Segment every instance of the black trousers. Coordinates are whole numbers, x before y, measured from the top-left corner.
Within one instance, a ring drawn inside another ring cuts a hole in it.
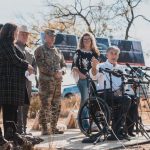
[[[127,95],[123,95],[125,96],[121,96],[115,97],[114,95],[113,101],[114,105],[112,106],[113,108],[112,107],[113,112],[112,115],[113,113],[112,120],[112,128],[116,133],[117,134],[121,134],[118,132],[120,132],[124,131],[122,132],[127,133],[126,121],[128,110],[129,112],[131,102],[131,98]]]
[[[2,105],[3,115],[3,120],[4,134],[5,135],[7,131],[7,128],[9,128],[8,124],[5,122],[10,121],[16,122],[15,123],[16,125],[17,121],[17,112],[18,106],[14,105],[10,105],[9,103],[9,105],[5,104],[6,105]]]
[[[25,98],[24,105],[23,106],[19,106],[18,109],[17,119],[18,121],[17,120],[18,129],[18,133],[21,133],[19,134],[24,133],[26,132],[27,124],[27,120],[28,114],[30,103],[28,95],[27,90],[25,90]]]
[[[123,129],[123,132],[126,132],[126,118],[129,108],[130,108],[131,100],[130,96],[126,95],[122,96],[114,96],[114,94],[108,90],[107,90],[105,94],[103,93],[102,92],[99,96],[106,101],[106,103],[110,106],[112,113],[112,128],[115,133],[115,134],[119,134],[120,130]]]
[[[139,101],[139,97],[136,97],[132,95],[130,95],[131,99],[131,106],[128,112],[126,120],[127,129],[128,133],[132,133],[134,129],[134,127],[136,123],[137,122],[139,117],[138,110]]]

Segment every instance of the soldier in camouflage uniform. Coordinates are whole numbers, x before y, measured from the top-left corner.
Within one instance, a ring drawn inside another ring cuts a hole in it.
[[[64,58],[61,52],[55,47],[54,48],[55,36],[55,32],[54,30],[46,29],[45,32],[45,44],[39,47],[35,50],[35,56],[37,65],[39,69],[39,94],[41,102],[41,108],[39,114],[39,121],[41,125],[42,129],[42,135],[54,134],[61,133],[56,127],[60,112],[61,104],[61,88],[62,76],[65,72],[66,66]]]

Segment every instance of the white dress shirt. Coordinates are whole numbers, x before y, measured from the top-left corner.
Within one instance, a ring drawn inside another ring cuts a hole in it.
[[[106,62],[99,64],[98,64],[96,68],[97,68],[97,74],[94,76],[93,77],[92,70],[91,68],[89,72],[90,73],[90,77],[94,80],[97,80],[98,82],[97,88],[98,90],[102,90],[104,89],[104,81],[106,81],[106,87],[105,87],[106,89],[110,89],[111,88],[110,85],[110,78],[109,73],[103,71],[102,74],[100,71],[99,73],[99,68],[105,69],[109,68],[108,69],[112,70],[117,69],[115,70],[120,70],[124,73],[125,73],[124,68],[124,67],[118,64],[115,65],[115,66],[112,64],[107,60]],[[111,75],[112,79],[112,91],[115,91],[121,89],[122,81],[121,77],[117,77],[113,75]],[[125,88],[125,93],[133,93],[133,89],[132,91],[131,87],[129,91],[128,87],[129,88],[128,86],[123,87]]]

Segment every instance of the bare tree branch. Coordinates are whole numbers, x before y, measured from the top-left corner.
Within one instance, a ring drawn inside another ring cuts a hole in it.
[[[143,0],[117,0],[116,3],[115,2],[112,6],[112,10],[116,10],[114,11],[115,13],[113,17],[114,18],[123,17],[121,18],[126,20],[125,38],[126,39],[127,39],[131,36],[129,36],[130,29],[133,24],[135,19],[141,17],[145,20],[149,22],[150,22],[150,20],[145,17],[145,16],[140,14],[138,15],[133,14],[135,13],[135,11],[136,7],[140,5],[142,1]]]
[[[145,17],[146,16],[141,15],[137,15],[135,18],[135,19],[139,17],[141,17],[145,20],[149,22],[150,22],[150,20]]]
[[[142,0],[138,0],[136,4],[131,7],[133,8],[137,7]]]

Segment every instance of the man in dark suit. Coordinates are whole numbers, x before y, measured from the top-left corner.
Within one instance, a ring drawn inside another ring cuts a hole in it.
[[[3,27],[3,24],[0,24],[0,30],[1,32],[1,28]],[[1,105],[0,107],[0,113],[1,111]]]
[[[32,84],[32,82],[27,79],[26,80],[26,85],[25,98],[24,105],[19,107],[18,110],[18,132],[21,134],[26,134],[27,117],[28,115],[29,108],[31,96]],[[23,25],[21,27],[20,25],[19,32],[17,42],[15,44],[18,49],[23,52],[25,56],[27,61],[33,66],[35,71],[36,71],[36,65],[34,57],[29,51],[28,49],[27,51],[27,46],[26,44],[28,40],[29,32],[27,28],[27,26]]]

